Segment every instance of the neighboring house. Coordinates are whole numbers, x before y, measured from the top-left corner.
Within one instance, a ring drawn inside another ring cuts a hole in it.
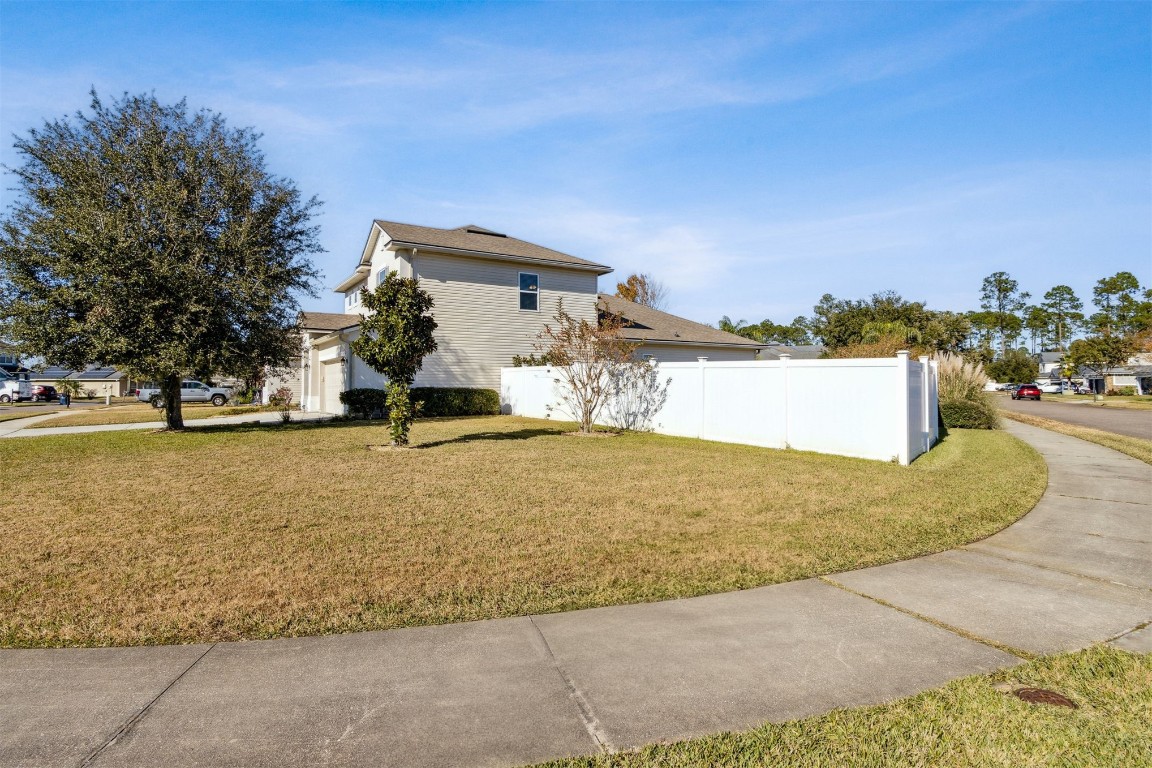
[[[106,396],[121,397],[128,394],[131,384],[128,375],[114,368],[93,366],[83,371],[51,366],[39,372],[31,372],[28,379],[33,382],[53,385],[62,380],[73,380],[78,382],[81,393],[86,396],[89,391],[93,392],[95,397],[102,398]]]
[[[1056,351],[1051,351],[1047,352],[1042,352],[1035,355],[1038,365],[1038,375],[1042,378],[1049,378],[1055,380],[1059,380],[1063,363],[1064,353]]]
[[[28,380],[34,383],[53,385],[58,381],[68,378],[74,371],[73,369],[56,366],[50,366],[41,371],[29,371]]]
[[[81,393],[86,396],[92,391],[95,397],[103,398],[107,396],[116,397],[126,396],[130,391],[132,384],[127,374],[112,367],[92,367],[86,370],[72,373],[68,378],[79,382]]]
[[[662,362],[692,362],[703,356],[713,361],[754,360],[765,345],[750,339],[729,333],[608,294],[598,294],[598,305],[600,310],[620,317],[626,321],[621,333],[624,338],[641,345],[635,354]]]
[[[15,355],[10,353],[0,353],[0,376],[5,375],[13,375],[28,370],[21,365],[19,358]]]
[[[473,225],[444,229],[376,220],[353,273],[335,287],[344,297],[344,314],[306,312],[301,317],[304,350],[288,376],[268,382],[264,397],[281,385],[291,388],[306,411],[343,412],[338,393],[356,387],[383,387],[383,377],[350,352],[350,344],[359,334],[361,289],[374,289],[387,271],[419,279],[422,288],[433,296],[438,350],[426,358],[415,380],[415,386],[500,388],[500,368],[511,365],[513,357],[533,354],[544,325],[552,321],[560,302],[571,317],[596,322],[598,304],[615,306],[619,299],[597,294],[598,277],[613,271],[609,267]],[[642,352],[660,360],[711,359],[753,359],[760,344],[626,301],[629,338],[643,343]]]
[[[1143,395],[1152,394],[1152,353],[1139,353],[1130,357],[1125,365],[1098,371],[1082,367],[1080,372],[1094,392],[1102,393],[1121,387],[1136,387],[1136,394]]]
[[[828,349],[821,345],[798,345],[794,346],[784,345],[768,345],[760,354],[761,359],[772,360],[778,360],[782,355],[787,354],[793,359],[821,359]]]

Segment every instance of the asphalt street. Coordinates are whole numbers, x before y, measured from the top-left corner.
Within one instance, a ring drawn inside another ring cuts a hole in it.
[[[1088,401],[1070,402],[1060,402],[1055,400],[1060,395],[1045,395],[1041,401],[1023,400],[1013,400],[1007,396],[998,396],[995,401],[999,407],[1005,410],[1023,413],[1062,422],[1144,439],[1152,439],[1152,410],[1140,410],[1096,405]]]

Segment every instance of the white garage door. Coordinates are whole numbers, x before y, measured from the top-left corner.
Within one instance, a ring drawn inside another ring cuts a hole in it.
[[[338,414],[343,412],[343,407],[339,399],[339,395],[343,390],[343,370],[339,360],[328,363],[322,363],[321,368],[321,387],[322,397],[319,411]]]

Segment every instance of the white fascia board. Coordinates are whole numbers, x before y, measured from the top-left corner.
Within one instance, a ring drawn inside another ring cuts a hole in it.
[[[341,293],[345,292],[360,282],[366,280],[371,267],[367,265],[358,266],[354,274],[346,278],[339,284],[335,287],[334,292]]]

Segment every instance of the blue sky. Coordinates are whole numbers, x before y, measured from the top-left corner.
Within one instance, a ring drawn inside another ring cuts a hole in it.
[[[442,227],[479,224],[617,268],[600,283],[607,291],[631,271],[648,271],[669,286],[671,311],[712,324],[721,316],[788,323],[826,293],[853,299],[889,288],[939,309],[975,309],[983,276],[1004,269],[1037,297],[1056,283],[1071,284],[1087,302],[1096,279],[1125,269],[1152,284],[1152,4],[1146,3],[658,3],[510,3],[110,2],[0,2],[0,131],[7,137],[86,106],[92,85],[103,95],[152,91],[163,101],[187,100],[261,130],[269,167],[322,199],[324,290],[306,309],[341,311],[331,287],[352,270],[374,217]],[[0,161],[17,161],[6,138]]]

